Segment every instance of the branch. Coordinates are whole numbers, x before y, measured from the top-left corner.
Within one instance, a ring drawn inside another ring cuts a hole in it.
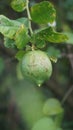
[[[58,86],[57,82],[56,84],[53,80],[51,81],[46,82],[46,86],[58,96],[61,98],[63,98],[65,95],[65,93],[62,87]],[[73,97],[70,95],[67,96],[69,97],[65,100],[68,105],[73,109]]]
[[[68,57],[71,65],[71,66],[73,72],[73,57]],[[68,45],[67,44],[68,54],[71,54],[71,47],[72,46]]]
[[[68,91],[67,91],[62,100],[62,104],[64,104],[64,103],[68,98],[72,92],[73,91],[73,87],[72,85]]]

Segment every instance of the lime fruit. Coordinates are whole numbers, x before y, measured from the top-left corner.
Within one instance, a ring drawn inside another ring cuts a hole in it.
[[[34,51],[30,51],[25,54],[22,59],[21,64],[21,68],[23,76],[28,78],[35,82],[37,82],[35,83],[39,86],[41,86],[41,84],[51,76],[52,72],[52,65],[50,60],[45,52],[38,50],[32,50]]]

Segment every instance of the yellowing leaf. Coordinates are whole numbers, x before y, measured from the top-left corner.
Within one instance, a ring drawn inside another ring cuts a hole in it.
[[[68,38],[65,34],[57,32],[51,27],[47,27],[49,28],[45,28],[41,30],[39,30],[33,34],[32,38],[35,42],[36,44],[36,41],[43,41],[55,43],[59,43],[64,42],[68,40]],[[38,42],[37,43],[38,45]]]
[[[16,19],[16,21],[20,22],[20,23],[25,25],[27,29],[29,26],[29,22],[28,18],[24,17],[21,17],[21,18]]]
[[[51,60],[56,63],[58,58],[62,55],[61,54],[59,50],[52,46],[49,46],[47,50],[47,55],[49,56],[50,60]]]
[[[17,48],[22,49],[25,47],[29,40],[29,36],[26,28],[24,25],[22,25],[17,32],[15,36],[15,40]]]
[[[57,58],[55,57],[50,57],[50,60],[56,63],[57,62]]]
[[[0,33],[1,33],[6,37],[11,38],[9,39],[14,39],[15,34],[20,27],[22,25],[23,21],[22,19],[14,20],[12,20],[2,15],[0,15]],[[24,24],[26,27],[26,23],[25,25],[26,21],[27,21],[29,21],[25,18],[24,19]],[[28,23],[29,22],[27,22],[27,23]],[[27,26],[28,26],[28,25],[27,24]]]

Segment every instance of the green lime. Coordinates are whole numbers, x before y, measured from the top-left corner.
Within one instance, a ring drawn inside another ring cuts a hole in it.
[[[38,50],[32,50],[34,51],[30,51],[25,54],[22,59],[21,64],[21,69],[24,76],[24,77],[28,77],[26,78],[33,80],[31,81],[37,82],[35,83],[39,86],[41,86],[41,85],[45,80],[49,79],[50,75],[51,77],[52,71],[52,65],[50,60],[45,52]]]

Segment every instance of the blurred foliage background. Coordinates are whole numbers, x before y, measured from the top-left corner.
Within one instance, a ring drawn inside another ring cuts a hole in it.
[[[54,97],[61,101],[63,105],[65,111],[62,126],[64,130],[73,130],[73,30],[73,0],[50,0],[54,5],[56,9],[57,15],[56,24],[56,28],[58,32],[64,31],[70,38],[67,44],[66,43],[58,44],[53,44],[53,47],[60,51],[60,55],[56,64],[52,62],[53,66],[53,73],[51,78],[43,84],[41,88],[39,88],[34,84],[31,82],[26,81],[28,80],[23,79],[21,75],[17,66],[17,62],[14,57],[15,54],[17,50],[5,48],[3,42],[3,37],[0,33],[0,129],[3,130],[29,130],[37,120],[43,117],[42,111],[43,105],[47,98]],[[14,12],[10,6],[10,4],[11,0],[0,0],[0,14],[2,14],[12,19],[14,19],[18,18],[22,16],[26,16],[26,12],[24,13],[18,13]],[[30,0],[30,6],[37,2],[43,1],[41,0]],[[32,25],[35,30],[35,25]],[[49,46],[51,46],[50,44],[49,42]]]

